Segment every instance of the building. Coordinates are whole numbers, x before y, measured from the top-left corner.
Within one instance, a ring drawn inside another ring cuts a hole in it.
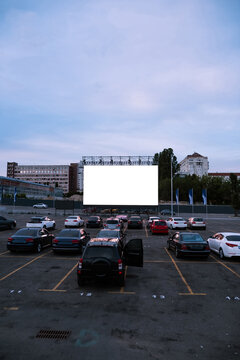
[[[84,165],[99,165],[106,166],[123,165],[127,166],[142,165],[153,165],[153,156],[82,156],[82,160],[79,162],[78,169],[78,189],[80,192],[83,191],[84,168]]]
[[[74,163],[69,165],[20,165],[15,162],[7,162],[7,177],[44,185],[61,188],[64,194],[71,192],[74,193],[77,189],[77,178],[78,164]]]
[[[14,195],[23,195],[28,198],[45,199],[49,197],[62,197],[63,194],[60,188],[55,188],[55,189],[51,186],[34,183],[20,180],[12,178],[4,177],[0,176],[0,201],[5,197],[14,197]]]
[[[204,175],[208,175],[208,171],[209,167],[208,157],[203,156],[198,153],[194,152],[192,155],[188,155],[178,164],[180,165],[180,169],[178,173],[181,176],[192,175],[194,174],[200,177]]]

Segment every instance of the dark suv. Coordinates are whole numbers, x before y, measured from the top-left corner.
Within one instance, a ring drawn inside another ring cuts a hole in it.
[[[123,247],[121,242],[115,238],[92,238],[87,244],[82,257],[78,262],[77,271],[78,285],[82,286],[85,280],[94,280],[101,279],[114,280],[121,286],[123,286],[125,281],[125,267],[130,266],[143,267],[143,250],[142,239],[132,239]]]

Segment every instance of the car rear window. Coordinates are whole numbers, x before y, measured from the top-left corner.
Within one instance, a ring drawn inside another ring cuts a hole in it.
[[[137,221],[141,221],[141,218],[139,217],[131,217],[130,220]]]
[[[117,258],[118,256],[118,252],[117,252],[115,247],[103,246],[99,247],[97,246],[93,246],[87,248],[84,254],[84,258],[88,259],[92,258],[96,258],[103,257],[109,259]]]
[[[230,235],[226,236],[226,239],[229,241],[240,241],[240,235]]]
[[[166,224],[166,222],[164,221],[155,221],[154,224],[160,226],[165,226]]]
[[[79,237],[79,231],[77,230],[63,230],[56,236],[59,237]]]
[[[97,238],[112,237],[117,238],[119,233],[117,232],[119,231],[100,231],[97,236]]]
[[[92,216],[94,217],[89,217],[89,220],[93,221],[97,221],[98,219],[98,217],[96,217]]]
[[[107,220],[107,222],[105,223],[110,224],[118,224],[119,223],[118,220]]]
[[[37,235],[37,234],[39,230],[40,229],[22,229],[18,230],[15,234],[15,235],[28,236],[33,236]]]
[[[187,234],[182,234],[180,237],[181,241],[188,242],[204,242],[204,239],[198,234],[191,233]]]
[[[203,219],[201,218],[193,218],[193,221],[202,222],[203,222]]]
[[[75,216],[70,216],[66,219],[77,219],[79,217]]]

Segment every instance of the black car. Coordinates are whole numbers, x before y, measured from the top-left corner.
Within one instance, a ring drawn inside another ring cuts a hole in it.
[[[1,216],[0,217],[0,229],[12,229],[16,227],[16,221],[12,219],[6,219],[5,217]]]
[[[127,265],[141,267],[143,266],[143,250],[142,239],[131,239],[124,247],[118,239],[103,239],[93,238],[88,243],[84,251],[81,259],[79,260],[77,268],[77,277],[79,286],[83,285],[85,280],[112,280],[117,282],[121,286],[123,286],[125,281],[125,268]]]
[[[15,234],[8,238],[7,249],[11,251],[21,250],[25,251],[29,250],[33,250],[39,252],[45,247],[53,245],[52,244],[52,240],[54,237],[54,235],[49,233],[46,229],[34,228],[23,228],[18,230]]]
[[[84,231],[86,230],[80,229],[62,229],[56,236],[53,240],[52,248],[55,253],[57,252],[64,251],[74,251],[83,253],[82,252],[83,248],[90,239],[90,238],[89,234]]]
[[[175,213],[173,210],[173,214],[170,209],[164,209],[162,210],[161,210],[160,214],[163,215],[171,215],[169,216],[175,215]]]
[[[99,227],[99,228],[103,226],[103,221],[101,217],[97,216],[91,216],[87,219],[86,223],[86,227]]]
[[[128,221],[128,228],[132,228],[136,229],[139,228],[139,229],[143,228],[143,222],[141,217],[139,216],[131,216]]]
[[[201,235],[197,233],[187,232],[177,232],[170,236],[167,242],[168,244],[168,249],[173,249],[175,252],[176,257],[178,258],[184,255],[185,256],[201,256],[208,257],[210,253],[210,249],[207,241],[204,240]]]

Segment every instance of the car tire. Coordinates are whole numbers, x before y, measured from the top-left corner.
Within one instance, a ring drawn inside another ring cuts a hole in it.
[[[52,230],[55,230],[56,226],[55,222],[52,227]]]
[[[176,258],[181,258],[179,257],[181,256],[179,251],[176,246],[175,251]]]
[[[81,278],[78,277],[78,281],[77,279],[78,283],[79,288],[80,287],[84,285],[85,281],[85,279]]]
[[[42,245],[40,242],[37,246],[37,250],[36,248],[38,254],[39,253],[42,251]]]
[[[219,256],[222,261],[225,257],[224,254],[224,253],[221,247],[219,250]]]

